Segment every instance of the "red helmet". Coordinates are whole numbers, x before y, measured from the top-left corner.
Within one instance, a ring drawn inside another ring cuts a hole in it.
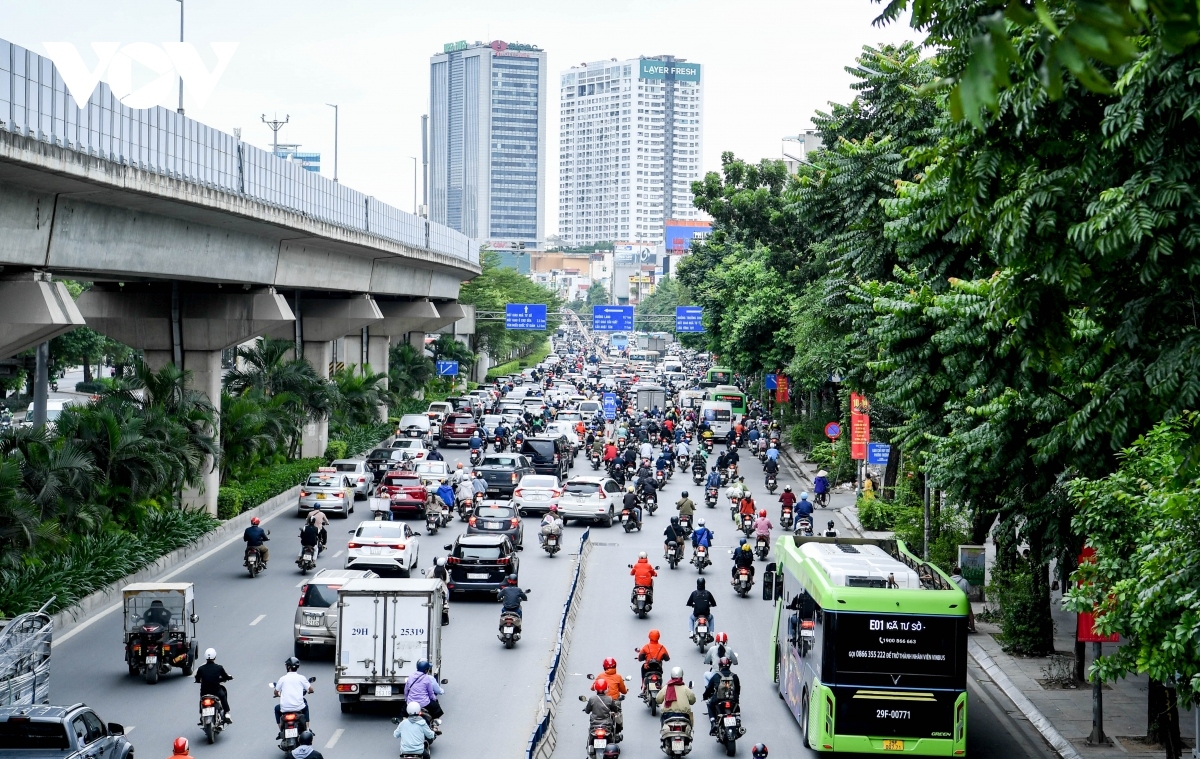
[[[602,666],[604,670],[615,669],[617,665],[616,659],[610,657],[604,660]]]
[[[659,630],[655,629],[651,629],[648,634],[648,638],[650,642],[658,642],[660,638],[660,634]]]
[[[256,516],[251,518],[251,525],[255,526],[259,525],[261,520]]]
[[[594,681],[593,688],[597,693],[603,693],[607,692],[608,686],[607,680],[603,678],[598,678]]]
[[[758,512],[759,516],[764,518],[767,517],[767,511],[764,509]]]
[[[728,635],[724,632],[718,632],[714,637],[714,642],[721,644],[726,644],[728,640]]]
[[[186,755],[189,751],[189,743],[187,739],[183,737],[177,737],[173,744],[173,755]]]

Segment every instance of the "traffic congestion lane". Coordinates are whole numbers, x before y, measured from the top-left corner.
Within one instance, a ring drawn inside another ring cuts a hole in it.
[[[54,703],[86,702],[107,720],[134,727],[129,737],[141,755],[168,753],[173,739],[181,735],[191,739],[193,756],[277,756],[270,683],[284,674],[283,661],[292,654],[292,622],[304,579],[294,565],[301,521],[290,508],[269,517],[264,526],[272,530],[270,569],[252,580],[243,568],[241,537],[171,578],[196,584],[199,648],[216,647],[219,661],[236,678],[228,686],[235,721],[208,747],[197,725],[199,687],[176,670],[153,686],[128,675],[123,658],[121,612],[110,613],[54,645],[50,696]],[[450,681],[446,686],[444,732],[434,751],[447,755],[519,756],[530,734],[568,584],[571,546],[552,559],[536,546],[536,519],[526,526],[531,546],[521,554],[520,585],[534,590],[525,606],[524,636],[513,650],[505,650],[496,636],[500,608],[490,597],[452,600],[450,625],[443,629],[443,677]],[[309,696],[317,747],[330,757],[397,751],[388,710],[376,708],[342,715],[333,685],[332,654],[324,659],[303,661],[301,674],[317,677],[316,692]],[[331,521],[329,548],[318,560],[318,568],[341,568],[349,530],[371,514],[361,500],[349,519]],[[436,536],[421,535],[420,564],[426,568],[466,526],[458,519]],[[466,460],[466,451],[445,451],[447,461]],[[476,723],[490,725],[492,729],[472,729]],[[424,525],[412,521],[413,529],[424,532]]]

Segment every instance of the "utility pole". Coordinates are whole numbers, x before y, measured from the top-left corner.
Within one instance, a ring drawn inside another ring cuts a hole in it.
[[[335,124],[334,147],[334,159],[333,180],[336,184],[338,181],[338,104],[325,104],[335,110]]]
[[[428,115],[422,115],[421,121],[422,127],[422,204],[423,208],[422,215],[428,218],[428,201],[427,197],[428,189],[428,162],[429,158],[428,143]]]
[[[277,119],[277,116],[271,121],[266,120],[264,113],[261,117],[263,123],[273,130],[273,153],[277,158],[278,136],[278,131],[290,121],[290,115],[285,114],[285,118],[282,122]]]
[[[184,114],[183,91],[183,81],[181,73],[179,79],[179,95],[177,112],[181,115]],[[184,43],[184,0],[177,0],[180,5],[180,42]]]

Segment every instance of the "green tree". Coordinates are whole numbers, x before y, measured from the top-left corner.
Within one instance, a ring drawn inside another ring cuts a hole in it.
[[[332,381],[335,391],[335,397],[331,419],[332,426],[342,430],[354,427],[375,424],[379,419],[379,408],[388,401],[388,392],[384,384],[390,377],[381,373],[374,373],[369,365],[365,366],[360,374],[355,365],[351,365],[335,372]]]
[[[424,355],[424,351],[415,348],[407,343],[398,343],[391,346],[389,354],[389,367],[390,389],[401,398],[410,397],[424,388],[435,375],[435,368],[431,359]]]
[[[459,302],[476,306],[476,311],[502,315],[508,303],[534,303],[548,305],[548,331],[510,331],[505,328],[503,319],[482,319],[477,322],[476,333],[481,347],[494,359],[502,359],[514,353],[524,355],[544,342],[549,333],[557,329],[560,318],[557,314],[564,304],[556,294],[509,267],[502,266],[495,252],[485,252],[481,260],[482,274],[460,287]]]

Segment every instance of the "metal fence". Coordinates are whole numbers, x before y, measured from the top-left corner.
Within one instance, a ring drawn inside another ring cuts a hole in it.
[[[41,610],[20,615],[6,622],[0,632],[0,706],[45,704],[49,702],[49,688],[51,645],[53,623],[46,610],[55,599],[51,598]]]
[[[52,60],[0,39],[0,129],[89,156],[249,198],[317,220],[392,241],[425,248],[478,264],[480,241],[391,206],[238,139],[166,108],[132,109],[119,101],[104,82],[98,85],[83,109],[77,107]]]
[[[564,604],[556,639],[553,656],[544,687],[543,698],[538,708],[536,726],[527,744],[526,759],[549,759],[553,753],[556,745],[556,732],[554,726],[556,708],[562,693],[565,678],[559,678],[560,668],[565,664],[571,642],[575,619],[578,614],[580,593],[585,579],[584,566],[592,548],[589,526],[580,538],[580,550],[567,599]]]

